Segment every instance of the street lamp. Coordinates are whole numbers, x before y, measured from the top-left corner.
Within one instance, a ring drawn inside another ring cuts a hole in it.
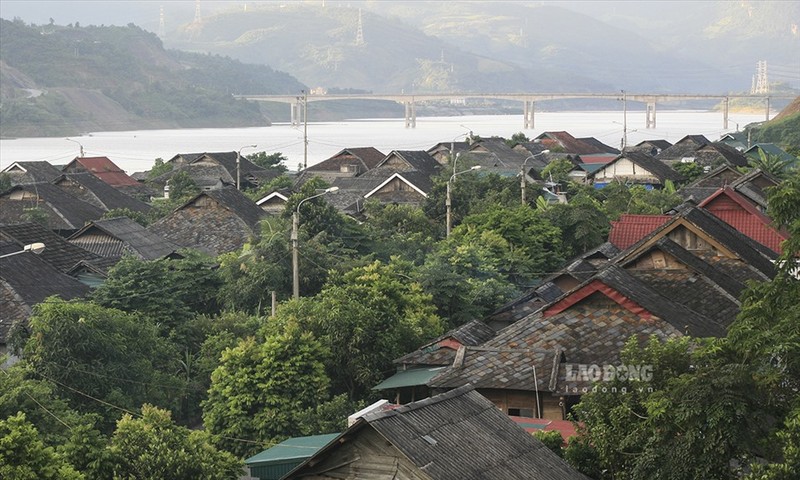
[[[45,247],[45,244],[40,242],[31,244],[25,245],[21,251],[13,252],[8,254],[0,255],[0,258],[4,258],[28,252],[35,254],[41,254]]]
[[[293,213],[292,220],[292,231],[291,236],[293,260],[292,258],[293,276],[293,297],[298,300],[299,296],[299,258],[298,241],[299,219],[300,209],[303,203],[309,200],[337,191],[340,187],[331,187],[318,194],[314,195],[301,200]]]
[[[477,165],[465,170],[458,172],[454,172],[450,178],[447,183],[446,198],[446,236],[449,237],[451,230],[452,221],[451,212],[452,207],[451,196],[451,183],[455,181],[456,176],[472,171],[481,169],[481,165]]]
[[[526,205],[526,187],[527,183],[526,178],[526,164],[529,159],[534,159],[538,156],[550,153],[550,150],[547,149],[540,152],[527,157],[524,161],[522,165],[520,174],[521,198],[522,205]]]
[[[254,144],[252,145],[247,145],[242,147],[237,151],[236,164],[236,175],[237,173],[236,184],[237,190],[240,190],[240,167],[241,151],[246,148],[255,148],[258,146]]]
[[[73,142],[78,144],[80,149],[80,158],[83,158],[84,156],[84,149],[82,144],[76,140],[71,139],[69,138],[65,138],[65,140]]]

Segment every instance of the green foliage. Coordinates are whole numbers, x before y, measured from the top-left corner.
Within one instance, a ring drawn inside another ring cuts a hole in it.
[[[218,292],[219,301],[224,308],[256,313],[262,312],[271,307],[271,292],[275,291],[280,297],[285,298],[291,294],[292,284],[292,273],[290,243],[287,222],[280,219],[270,218],[262,223],[261,236],[257,244],[245,244],[240,252],[233,252],[219,256],[219,274],[222,284]],[[303,273],[308,276],[311,272],[306,269]],[[314,272],[322,275],[326,272]]]
[[[377,262],[353,269],[339,277],[332,277],[319,294],[313,297],[287,303],[278,310],[278,318],[287,323],[297,322],[302,329],[310,331],[331,351],[325,359],[325,365],[332,382],[333,394],[347,393],[351,399],[362,399],[368,396],[371,388],[393,370],[393,360],[444,332],[442,322],[436,314],[430,294],[424,292],[421,285],[411,279],[411,264],[394,259],[389,264]]]
[[[168,183],[169,187],[169,199],[180,204],[201,192],[199,188],[189,174],[185,171],[180,171],[169,179]]]
[[[784,424],[784,429],[776,433],[779,441],[782,445],[782,460],[767,465],[757,464],[752,465],[752,469],[751,473],[745,476],[745,480],[792,480],[797,478],[797,475],[800,470],[800,408],[795,408],[787,417]]]
[[[512,148],[518,144],[523,143],[530,142],[530,140],[524,132],[517,132],[510,137],[510,139],[507,139],[505,142],[508,146]]]
[[[45,446],[37,430],[31,423],[27,421],[24,413],[21,412],[0,420],[0,478],[19,480],[78,480],[86,478],[74,469],[68,462],[51,447]]]
[[[673,169],[680,174],[685,178],[687,184],[692,182],[704,174],[704,167],[700,164],[696,162],[680,162],[672,166]]]
[[[125,257],[110,270],[104,283],[92,292],[91,298],[100,305],[129,312],[138,312],[149,317],[162,326],[166,333],[178,334],[184,338],[188,333],[183,330],[183,324],[197,314],[212,314],[218,311],[216,300],[217,292],[220,286],[220,281],[216,271],[204,256],[186,251],[186,258],[176,259],[164,259],[152,261],[141,260],[131,257]]]
[[[560,457],[564,456],[563,448],[562,448],[564,441],[559,431],[549,431],[539,430],[532,433],[536,439],[540,441],[548,448]]]
[[[104,219],[108,219],[120,217],[127,217],[144,227],[147,227],[152,221],[151,216],[147,213],[136,211],[126,208],[115,208],[104,213],[102,217]]]
[[[147,172],[147,177],[149,181],[173,170],[173,165],[165,162],[161,157],[155,159],[153,167]]]
[[[12,183],[11,178],[9,174],[5,172],[0,172],[0,193],[2,193],[8,190],[12,187]]]
[[[241,457],[260,451],[262,446],[279,437],[299,435],[298,418],[304,410],[317,404],[325,399],[329,382],[321,359],[329,355],[321,343],[310,333],[301,333],[297,328],[289,328],[284,333],[268,335],[261,343],[252,338],[245,339],[233,349],[227,349],[222,355],[220,364],[211,377],[212,381],[207,400],[203,404],[203,419],[205,427],[213,436],[216,445]]]
[[[52,297],[37,306],[30,320],[30,337],[25,344],[24,356],[37,375],[54,383],[60,396],[69,400],[71,405],[81,411],[101,414],[107,428],[121,415],[117,408],[134,409],[146,402],[167,406],[173,406],[184,386],[172,373],[176,368],[174,347],[159,335],[156,325],[144,318],[89,303],[68,302]]]
[[[288,160],[288,158],[280,152],[275,152],[271,154],[268,154],[264,151],[260,151],[246,156],[246,158],[253,163],[264,168],[277,171],[282,173],[287,171],[287,168],[285,164]]]
[[[423,263],[424,258],[433,248],[436,239],[440,233],[440,228],[431,221],[420,207],[408,205],[382,204],[378,202],[368,202],[365,207],[364,214],[366,218],[364,224],[372,244],[372,255],[383,261],[389,261],[390,257],[396,255],[415,264]]]
[[[348,395],[343,393],[332,397],[331,399],[314,407],[310,407],[299,414],[298,423],[301,434],[305,436],[322,434],[343,432],[348,426],[348,416],[366,407],[366,402],[351,400]]]
[[[178,426],[173,423],[169,412],[149,405],[144,405],[141,410],[142,414],[141,418],[134,418],[128,413],[120,420],[108,446],[109,461],[113,472],[113,478],[118,479],[158,480],[166,478],[188,480],[201,478],[221,480],[240,477],[244,471],[242,462],[229,453],[219,450],[213,446],[207,433],[202,431],[191,431],[187,428]]]
[[[585,194],[581,193],[572,197],[569,203],[549,205],[543,216],[549,220],[551,224],[560,229],[562,242],[564,249],[564,257],[570,258],[583,253],[603,243],[608,235],[610,224],[600,202]]]
[[[47,227],[49,222],[49,217],[46,211],[37,206],[35,207],[23,208],[23,213],[20,218],[24,222],[36,223],[43,226]]]
[[[622,213],[655,215],[664,213],[683,202],[681,196],[667,188],[660,190],[656,189],[648,190],[640,185],[627,186],[618,182],[613,182],[594,193],[602,203],[610,220],[616,220]]]
[[[261,199],[268,194],[277,190],[292,188],[294,181],[288,175],[280,175],[269,182],[260,186],[258,189],[249,189],[244,191],[245,195],[255,202]]]
[[[575,167],[573,163],[565,158],[558,158],[547,164],[541,172],[541,177],[547,181],[551,181],[563,184],[567,183],[570,179],[569,174]]]
[[[748,127],[752,132],[752,141],[756,143],[773,143],[783,147],[784,149],[800,147],[800,111],[782,118],[774,120],[760,126]]]

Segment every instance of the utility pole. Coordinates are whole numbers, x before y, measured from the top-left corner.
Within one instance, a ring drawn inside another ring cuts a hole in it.
[[[308,117],[307,119],[308,111],[308,101],[307,92],[303,91],[304,96],[303,99],[303,108],[304,130],[304,169],[308,168],[307,167],[308,149]]]
[[[623,96],[622,101],[623,99],[623,130],[622,149],[624,150],[627,146],[627,102],[625,90],[621,90]]]
[[[301,200],[298,204],[292,215],[292,229],[290,237],[292,244],[292,258],[293,280],[293,298],[298,299],[299,297],[299,220],[300,208],[305,202],[329,193],[337,191],[340,187],[331,187],[318,194],[314,195]]]
[[[522,205],[526,205],[527,201],[526,192],[526,184],[527,186],[526,175],[527,175],[526,168],[527,161],[530,159],[534,159],[540,155],[544,155],[550,153],[550,150],[546,149],[536,154],[529,156],[525,159],[521,168],[520,175],[521,199]]]
[[[247,145],[242,147],[237,151],[236,164],[236,176],[237,174],[236,182],[236,186],[237,190],[240,190],[240,167],[241,151],[246,148],[256,148],[258,145]]]

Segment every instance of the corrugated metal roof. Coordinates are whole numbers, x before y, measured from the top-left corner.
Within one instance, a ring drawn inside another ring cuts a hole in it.
[[[401,370],[372,388],[372,390],[385,390],[404,387],[425,385],[434,377],[443,371],[447,367],[435,367],[431,368],[420,368],[405,370]]]

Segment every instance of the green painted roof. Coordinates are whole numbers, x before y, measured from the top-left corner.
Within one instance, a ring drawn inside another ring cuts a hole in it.
[[[339,433],[290,438],[272,447],[245,460],[245,464],[252,467],[288,462],[294,460],[303,460],[310,457],[320,449],[339,435]]]
[[[392,376],[372,388],[372,390],[384,390],[403,387],[425,385],[434,377],[447,367],[433,367],[431,368],[418,368],[399,371]]]

